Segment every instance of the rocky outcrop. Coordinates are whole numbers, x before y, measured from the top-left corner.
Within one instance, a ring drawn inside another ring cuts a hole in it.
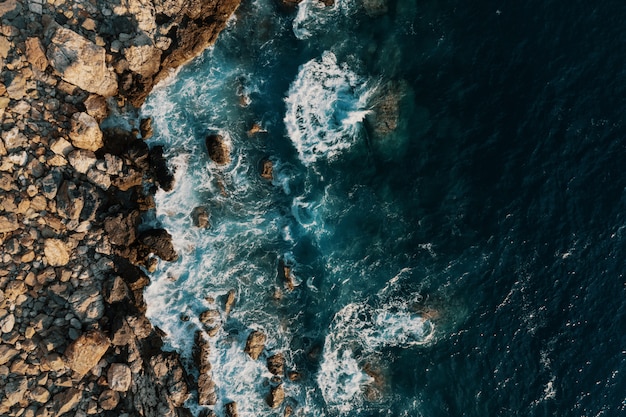
[[[219,165],[229,164],[230,160],[229,150],[222,136],[217,134],[212,134],[207,136],[205,143],[206,143],[207,151],[210,158],[212,160]]]
[[[198,401],[200,405],[215,405],[217,401],[216,387],[211,374],[211,365],[209,361],[210,345],[208,340],[201,331],[197,331],[195,335],[195,342],[194,346],[193,357],[199,373],[197,384],[198,394]]]
[[[257,331],[252,331],[248,337],[246,343],[244,350],[252,359],[257,360],[260,356],[264,349],[267,337],[263,332]]]

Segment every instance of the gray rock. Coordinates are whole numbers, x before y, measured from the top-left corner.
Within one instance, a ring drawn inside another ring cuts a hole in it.
[[[82,321],[88,323],[96,321],[100,319],[104,312],[104,305],[102,296],[98,288],[94,286],[90,286],[86,287],[80,288],[73,293],[68,300],[76,316]]]
[[[80,191],[73,182],[68,181],[64,181],[58,190],[56,198],[57,213],[62,217],[73,220],[77,220],[79,217],[84,206],[84,203],[82,195]]]
[[[58,191],[58,188],[62,181],[63,177],[61,173],[58,169],[54,169],[46,176],[41,180],[40,185],[40,189],[43,195],[48,199],[54,199]]]

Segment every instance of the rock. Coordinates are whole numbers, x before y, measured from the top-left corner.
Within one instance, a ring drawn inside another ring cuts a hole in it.
[[[271,388],[269,394],[266,399],[267,404],[272,408],[277,408],[284,402],[285,396],[283,384],[280,384]]]
[[[278,353],[267,358],[267,367],[270,372],[275,375],[282,376],[284,373],[284,367],[285,361],[284,357],[282,353]]]
[[[105,98],[99,95],[93,94],[86,99],[84,103],[86,110],[87,114],[88,114],[98,121],[100,121],[107,117],[108,113],[108,106]]]
[[[198,379],[198,403],[201,405],[215,405],[217,402],[217,397],[216,386],[210,375],[205,374],[201,374]]]
[[[197,382],[198,392],[198,400],[200,405],[215,405],[217,401],[217,396],[215,384],[211,376],[211,365],[209,361],[210,347],[209,342],[201,331],[197,331],[194,340],[193,359],[199,371],[199,377]]]
[[[250,333],[247,339],[245,348],[244,350],[252,359],[257,360],[261,354],[265,346],[266,339],[266,335],[259,331],[254,331]]]
[[[238,417],[237,404],[236,402],[231,402],[226,404],[225,405],[225,412],[227,417]]]
[[[6,150],[10,152],[26,147],[28,143],[27,137],[20,131],[18,127],[15,127],[8,131],[2,132],[2,137]]]
[[[166,386],[170,395],[170,399],[175,407],[180,407],[186,401],[189,396],[188,387],[186,381],[187,376],[177,355],[170,352],[162,352],[150,358],[150,364],[156,377],[162,385]]]
[[[109,389],[104,391],[100,395],[98,399],[101,408],[108,411],[115,409],[119,403],[120,397],[119,393],[115,391]]]
[[[209,336],[214,337],[218,332],[221,326],[221,317],[219,311],[215,310],[208,310],[204,312],[199,316],[200,321],[204,324]]]
[[[74,147],[94,152],[98,150],[104,146],[103,135],[95,118],[87,113],[82,112],[72,114],[71,123],[71,129],[69,136]]]
[[[140,213],[137,211],[133,211],[127,214],[120,213],[114,216],[106,218],[104,222],[104,228],[109,238],[111,244],[122,246],[127,246],[133,244],[136,240],[136,229],[140,220]]]
[[[236,300],[236,291],[231,289],[232,290],[229,290],[226,296],[225,304],[224,309],[225,315],[228,316],[233,307]]]
[[[229,150],[222,136],[217,134],[212,134],[207,136],[206,141],[205,141],[209,157],[218,165],[223,165],[229,163],[230,159]]]
[[[46,57],[44,49],[39,38],[31,37],[26,40],[26,56],[28,60],[32,67],[44,72],[48,65],[48,61]]]
[[[121,277],[117,276],[105,283],[105,298],[107,303],[111,304],[123,301],[130,298],[130,293],[127,285]]]
[[[107,374],[107,379],[110,389],[121,392],[126,392],[130,387],[132,380],[131,371],[128,365],[120,363],[111,364]]]
[[[269,181],[273,180],[273,163],[269,159],[265,159],[264,161],[263,159],[262,166],[261,177]]]
[[[205,228],[209,227],[209,215],[206,207],[195,207],[191,214],[194,226],[201,228]]]
[[[57,394],[53,398],[52,405],[52,409],[55,414],[54,415],[59,417],[74,409],[78,404],[82,397],[83,391],[76,388],[69,388]]]
[[[2,406],[8,406],[9,408],[15,404],[19,403],[24,397],[27,391],[28,387],[28,379],[24,377],[7,383],[4,388],[5,394],[5,398],[2,402]]]
[[[50,398],[50,393],[47,389],[42,386],[38,386],[34,388],[33,388],[30,393],[30,398],[34,401],[43,404],[47,403]]]
[[[128,63],[130,70],[144,77],[151,77],[159,71],[160,67],[160,62],[162,51],[149,43],[149,38],[145,44],[132,45],[124,49],[123,53]],[[140,41],[134,43],[142,43],[141,39]]]
[[[109,189],[112,183],[110,176],[103,172],[92,167],[86,174],[87,178],[93,183],[105,191]],[[120,190],[124,191],[128,190],[120,187],[119,186]]]
[[[94,286],[87,286],[74,291],[68,300],[76,316],[82,321],[86,323],[90,323],[98,320],[104,315],[104,305],[102,296],[98,288]]]
[[[16,215],[14,214],[8,214],[6,215],[0,216],[0,233],[6,233],[14,231],[20,229],[20,224]]]
[[[402,93],[401,86],[394,83],[389,83],[380,89],[377,97],[374,101],[374,105],[372,110],[366,117],[366,121],[372,129],[375,136],[380,138],[390,134],[397,129],[399,121],[399,117],[400,101],[402,97]]]
[[[5,344],[0,344],[0,366],[7,364],[10,361],[20,352],[18,351],[9,345]]]
[[[363,0],[363,5],[366,12],[370,17],[374,17],[381,16],[387,13],[388,9],[387,0]]]
[[[299,372],[295,371],[290,371],[288,374],[288,379],[293,382],[298,381],[302,378],[302,376]]]
[[[152,253],[165,261],[175,261],[178,259],[178,255],[175,250],[172,241],[172,236],[164,229],[154,229],[143,232],[139,238],[139,242],[143,246],[143,250],[148,253]]]
[[[150,149],[150,164],[153,174],[161,188],[165,191],[171,191],[174,186],[174,176],[171,172],[163,155],[163,146],[158,145]]]
[[[70,142],[63,138],[58,138],[51,144],[50,148],[54,153],[59,155],[66,156],[71,152],[75,149],[74,148],[71,144]]]
[[[140,131],[141,135],[144,140],[150,139],[153,135],[152,120],[151,116],[147,118],[142,118],[140,122]]]
[[[288,266],[281,260],[279,263],[279,275],[284,282],[286,286],[289,291],[293,291],[296,287],[296,283],[290,267]]]
[[[98,46],[75,32],[63,27],[57,27],[52,38],[46,54],[51,66],[61,74],[61,78],[67,82],[77,86],[86,91],[108,97],[114,96],[117,92],[117,78],[115,72],[107,67],[105,57],[106,53],[104,48]]]
[[[63,179],[62,173],[57,169],[53,169],[48,175],[41,179],[40,186],[41,193],[48,199],[54,199],[58,191],[58,187]]]
[[[13,329],[15,325],[15,316],[14,314],[10,314],[0,320],[0,328],[1,332],[6,334],[10,333]]]
[[[46,239],[44,243],[44,254],[49,266],[63,266],[68,264],[70,257],[70,250],[62,240],[56,239]]]
[[[110,346],[110,341],[101,331],[92,331],[83,334],[71,344],[68,347],[65,352],[66,364],[71,369],[81,378],[97,365]]]
[[[64,181],[58,190],[56,198],[57,212],[61,217],[73,220],[77,220],[82,212],[84,205],[84,201],[81,193],[73,182],[68,181]]]

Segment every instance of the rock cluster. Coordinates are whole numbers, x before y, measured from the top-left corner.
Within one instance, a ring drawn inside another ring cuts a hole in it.
[[[120,415],[167,416],[186,415],[182,405],[189,395],[186,373],[177,354],[161,352],[161,334],[146,320],[143,289],[150,281],[138,266],[152,267],[158,258],[172,261],[177,257],[166,230],[137,231],[143,213],[155,207],[150,193],[157,185],[172,188],[173,174],[153,166],[164,163],[162,152],[151,152],[144,141],[150,134],[150,123],[144,120],[136,132],[102,128],[100,123],[111,112],[132,112],[145,98],[153,84],[204,49],[217,35],[238,5],[238,0],[205,2],[130,0],[124,2],[9,0],[0,3],[0,248],[0,416]]]

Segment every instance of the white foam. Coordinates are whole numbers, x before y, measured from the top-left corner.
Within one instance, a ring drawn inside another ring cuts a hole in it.
[[[332,159],[359,139],[363,120],[369,111],[368,102],[374,88],[364,79],[348,68],[347,63],[339,64],[333,52],[325,51],[321,58],[312,60],[301,66],[298,75],[291,85],[286,99],[287,109],[284,120],[288,135],[296,148],[303,163],[311,165],[321,158]]]

